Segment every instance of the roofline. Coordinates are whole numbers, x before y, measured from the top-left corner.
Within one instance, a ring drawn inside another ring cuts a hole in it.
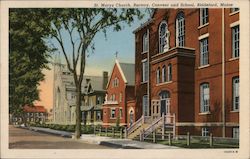
[[[125,84],[128,83],[126,78],[123,72],[123,70],[122,70],[119,62],[117,58],[116,61],[116,63],[120,72]]]
[[[113,72],[116,64],[117,64],[117,65],[119,72],[120,72],[126,86],[128,84],[127,80],[124,74],[122,69],[121,68],[120,63],[118,59],[117,60],[116,58],[115,63],[113,67],[112,71],[110,75],[110,77],[106,86],[106,90],[107,89],[110,83]],[[134,63],[125,63],[123,64],[127,64],[136,65]]]
[[[149,20],[142,24],[141,25],[140,27],[136,28],[133,32],[134,34],[141,30],[145,27],[152,23],[154,20],[155,19],[151,18]]]

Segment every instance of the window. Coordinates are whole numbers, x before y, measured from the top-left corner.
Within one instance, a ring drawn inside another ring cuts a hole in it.
[[[115,98],[115,94],[112,94],[110,97],[111,102],[112,101],[113,101],[117,100]]]
[[[230,12],[232,13],[235,12],[239,11],[239,8],[231,8]]]
[[[233,77],[233,111],[235,111],[239,110],[239,77],[235,77],[234,79]]]
[[[208,65],[209,63],[209,59],[208,44],[208,38],[205,38],[201,40],[200,43],[200,66]]]
[[[144,52],[148,51],[149,45],[148,32],[147,32],[143,34],[143,52]]]
[[[123,116],[122,109],[119,109],[119,115],[122,119]]]
[[[202,136],[204,137],[209,136],[209,131],[207,127],[203,127],[205,128],[202,128]]]
[[[182,12],[178,14],[176,20],[176,46],[180,46],[184,47],[185,31],[185,21],[183,12]]]
[[[111,109],[110,118],[115,118],[115,109]]]
[[[113,81],[113,87],[118,87],[119,83],[119,80],[116,76]]]
[[[239,139],[239,128],[233,128],[233,136],[231,137],[238,139]]]
[[[208,8],[203,8],[201,9],[200,10],[200,25],[206,25],[204,24],[208,23],[209,19],[208,18]]]
[[[234,58],[239,57],[239,50],[240,52],[239,47],[239,35],[240,37],[239,32],[239,25],[238,25],[232,28],[232,57]]]
[[[121,103],[122,101],[122,93],[120,93],[119,100]]]
[[[168,64],[168,81],[172,81],[172,65],[170,64]]]
[[[142,82],[147,82],[148,80],[148,63],[147,59],[146,59],[142,61]]]
[[[97,111],[96,114],[96,118],[97,116],[96,120],[101,120],[101,111]]]
[[[166,69],[165,64],[162,69],[162,82],[166,82],[167,78],[166,77]]]
[[[208,112],[209,112],[209,101],[210,97],[209,90],[209,84],[207,83],[205,83],[201,85],[200,88],[200,111],[201,113]]]
[[[158,68],[156,72],[156,79],[157,77],[156,82],[158,85],[160,82],[160,68]]]
[[[100,96],[98,96],[97,99],[97,104],[101,104],[102,101],[100,100],[102,100]]]
[[[162,53],[168,50],[169,48],[169,38],[170,34],[167,28],[167,24],[166,22],[162,22],[160,25],[159,30],[159,53]]]
[[[142,100],[144,101],[142,101],[143,107],[143,114],[144,116],[148,116],[149,115],[148,110],[149,112],[148,107],[148,95],[144,95]]]

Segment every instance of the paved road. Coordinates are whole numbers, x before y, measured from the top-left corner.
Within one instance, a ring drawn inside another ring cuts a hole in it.
[[[12,149],[107,149],[111,147],[109,147],[93,144],[91,144],[81,141],[68,138],[61,137],[47,134],[36,132],[20,128],[16,128],[12,126],[9,126],[9,148]]]

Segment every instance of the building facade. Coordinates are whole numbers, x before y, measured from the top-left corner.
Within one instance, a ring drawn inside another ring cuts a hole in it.
[[[55,62],[54,65],[54,84],[53,92],[54,96],[53,101],[53,123],[58,124],[68,125],[77,123],[76,122],[76,88],[74,83],[73,74],[68,70],[66,65],[62,64],[59,62]],[[85,76],[83,77],[82,86],[82,95],[86,94],[85,89],[87,85],[87,81],[98,81],[98,89],[100,84],[102,86],[105,81],[103,76]],[[85,110],[85,107],[87,107],[86,103],[84,103],[84,97],[82,97],[83,101],[82,102],[81,111]],[[104,91],[101,86],[99,91]],[[91,87],[95,88],[95,87],[92,83]]]
[[[176,130],[176,134],[185,134],[189,132],[194,135],[207,136],[211,133],[215,136],[232,137],[239,138],[239,39],[239,8],[213,9],[202,8],[202,9],[195,8],[193,9],[155,9],[150,20],[145,23],[134,31],[136,51],[135,56],[135,70],[136,74],[135,81],[135,88],[136,106],[135,111],[137,120],[142,116],[153,116],[155,112],[152,103],[155,99],[160,102],[159,114],[165,113],[175,114]]]
[[[84,124],[91,125],[101,125],[103,116],[102,115],[102,105],[104,102],[106,91],[106,87],[108,80],[108,72],[103,72],[103,77],[97,77],[90,79],[86,78],[86,84],[84,88],[82,107],[81,106],[82,116]]]
[[[126,63],[121,63],[117,60],[116,59],[109,81],[107,85],[107,93],[105,97],[105,101],[103,105],[103,125],[104,127],[113,126],[125,126],[135,121],[134,98],[134,84],[135,80],[134,74],[135,74],[134,70],[135,66],[134,64]]]

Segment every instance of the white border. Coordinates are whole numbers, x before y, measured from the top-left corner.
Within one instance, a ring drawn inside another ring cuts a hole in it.
[[[87,1],[71,1],[71,0],[59,2],[55,0],[53,1],[20,1],[1,1],[0,7],[1,13],[1,59],[1,78],[1,95],[0,93],[1,101],[1,158],[97,158],[106,158],[110,159],[119,158],[124,158],[137,159],[142,158],[146,159],[175,158],[191,158],[189,159],[198,158],[228,158],[226,159],[235,158],[250,158],[249,149],[249,131],[250,133],[249,124],[250,118],[249,107],[250,103],[249,92],[250,87],[249,84],[250,71],[249,62],[249,36],[250,38],[249,29],[249,0],[244,0],[240,1],[240,29],[242,33],[240,39],[241,54],[240,63],[240,92],[241,96],[240,125],[240,148],[238,153],[231,153],[231,151],[227,149],[171,149],[167,150],[163,149],[157,150],[127,150],[119,149],[105,150],[101,149],[95,150],[73,150],[58,149],[42,150],[36,149],[32,150],[14,149],[8,149],[8,71],[8,8],[13,7],[19,8],[26,7],[30,7],[34,8],[39,7],[93,7],[97,4],[105,3],[106,2],[101,0],[97,1],[85,0]],[[146,0],[136,3],[142,3],[158,4],[175,4],[179,2],[186,3],[193,3],[191,2],[200,3],[208,3],[208,1],[167,1],[154,1]],[[117,1],[106,1],[110,4],[124,3],[130,3],[131,5],[135,2],[125,0],[121,1],[115,0]],[[236,6],[238,1],[224,0],[225,3],[232,3]],[[211,3],[219,3],[223,1],[209,1]],[[191,8],[189,7],[181,7],[184,8]]]

